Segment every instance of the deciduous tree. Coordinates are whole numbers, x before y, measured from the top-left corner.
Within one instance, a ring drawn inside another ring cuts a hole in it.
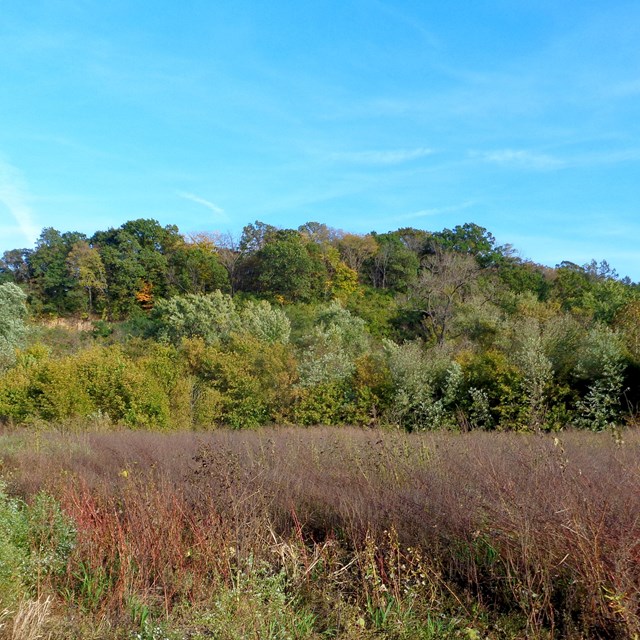
[[[87,296],[87,309],[90,314],[93,310],[94,297],[104,295],[107,286],[105,269],[100,255],[98,251],[90,246],[87,241],[81,240],[74,244],[66,259],[67,267],[72,278],[77,282],[77,286],[83,289]]]
[[[451,330],[452,321],[458,308],[470,295],[478,279],[480,267],[472,255],[437,249],[425,259],[416,282],[410,287],[407,298],[409,306],[420,313],[423,325],[428,335],[437,343],[443,345]]]
[[[13,363],[15,359],[15,349],[22,345],[26,334],[25,318],[27,314],[26,303],[26,295],[18,286],[12,283],[0,284],[0,371]]]

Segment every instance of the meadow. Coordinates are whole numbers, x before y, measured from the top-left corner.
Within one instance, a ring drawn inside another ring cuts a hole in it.
[[[392,430],[320,427],[227,431],[157,433],[126,430],[79,432],[7,430],[0,436],[0,473],[6,482],[0,493],[0,635],[17,640],[42,638],[221,639],[410,638],[637,638],[640,633],[640,434],[631,428],[618,434],[574,432],[547,434],[430,432],[413,434]]]

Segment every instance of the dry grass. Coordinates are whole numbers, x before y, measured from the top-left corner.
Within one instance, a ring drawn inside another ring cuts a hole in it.
[[[10,625],[10,634],[6,635],[9,630],[8,626],[1,622],[3,617],[7,618],[11,615],[8,611],[4,611],[0,618],[0,637],[5,637],[9,640],[39,640],[45,637],[45,628],[49,618],[52,601],[51,596],[36,600],[24,600],[20,603],[16,612]],[[2,635],[4,629],[5,636]]]
[[[238,432],[158,434],[129,432],[41,437],[37,447],[16,447],[3,458],[14,491],[27,497],[43,487],[54,493],[77,524],[80,537],[65,585],[72,604],[103,615],[119,615],[136,598],[169,614],[178,604],[206,602],[214,585],[230,584],[249,556],[284,568],[319,616],[332,616],[326,596],[382,606],[388,593],[398,602],[411,590],[433,608],[452,604],[471,618],[478,606],[492,617],[519,616],[529,636],[631,638],[640,633],[640,432],[628,431],[622,446],[605,434],[569,433],[551,437],[484,433],[411,435],[362,430],[317,428]]]

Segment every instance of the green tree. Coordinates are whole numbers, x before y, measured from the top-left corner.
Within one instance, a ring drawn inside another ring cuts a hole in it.
[[[467,223],[457,226],[452,229],[445,229],[440,232],[433,233],[427,244],[427,253],[435,252],[438,248],[447,252],[452,251],[457,253],[471,255],[476,259],[481,267],[486,267],[499,263],[504,256],[504,247],[496,247],[496,241],[493,235],[483,227],[473,223]]]
[[[138,308],[137,293],[144,289],[152,294],[153,298],[149,303],[151,307],[155,299],[169,296],[176,292],[176,287],[172,280],[169,267],[171,256],[184,245],[184,240],[174,225],[161,226],[157,221],[150,219],[139,219],[124,223],[120,228],[97,232],[90,240],[90,244],[98,249],[105,267],[110,310],[113,315],[126,315]]]
[[[385,339],[384,344],[389,369],[393,385],[393,397],[387,417],[389,421],[410,431],[434,429],[457,426],[456,408],[462,402],[463,384],[463,375],[461,367],[442,349],[425,350],[422,341],[405,342],[401,346]]]
[[[240,312],[240,332],[248,334],[263,342],[286,344],[290,341],[291,322],[282,309],[274,306],[265,300],[257,301],[248,300],[243,306]]]
[[[282,423],[287,412],[296,377],[295,366],[289,345],[262,341],[246,334],[233,334],[227,343],[206,345],[203,340],[197,338],[183,341],[182,349],[190,371],[198,380],[195,402],[196,421],[206,426],[206,422],[227,425],[233,428],[251,428],[272,422]]]
[[[474,257],[470,255],[436,249],[432,254],[426,257],[417,279],[410,287],[407,298],[409,308],[418,312],[427,335],[441,346],[451,333],[454,318],[459,309],[469,298],[473,292],[478,280],[480,269]]]
[[[326,224],[313,221],[309,221],[298,227],[298,232],[304,237],[310,241],[322,245],[330,245],[334,243],[343,236],[342,232],[326,225]]]
[[[617,311],[613,325],[620,335],[628,356],[636,365],[640,365],[640,300],[633,300]]]
[[[320,298],[325,292],[328,280],[328,273],[320,251],[317,245],[305,241],[297,231],[289,230],[282,230],[274,233],[270,240],[256,253],[257,262],[257,279],[259,291],[268,297],[286,302],[307,302]]]
[[[415,254],[420,258],[425,252],[432,234],[427,231],[410,227],[403,227],[394,232],[400,239],[404,246]]]
[[[228,338],[230,333],[240,328],[240,319],[233,300],[230,296],[217,291],[205,295],[189,294],[159,300],[153,310],[151,317],[157,327],[157,335],[160,340],[178,345],[184,338],[201,337],[206,344],[214,344]]]
[[[172,288],[182,293],[204,294],[217,290],[228,292],[230,288],[230,277],[219,258],[219,251],[213,239],[207,234],[198,234],[191,237],[187,243],[177,243],[168,259],[168,281]]]
[[[72,312],[78,308],[78,301],[68,294],[75,290],[77,284],[67,268],[67,258],[72,248],[77,242],[86,240],[85,235],[75,232],[68,232],[61,234],[58,230],[51,228],[44,228],[37,242],[35,250],[29,254],[30,287],[36,307],[45,312],[61,314]]]
[[[263,248],[266,244],[278,230],[275,226],[259,221],[246,225],[243,229],[239,244],[239,249],[241,253],[246,254],[254,253]]]
[[[526,399],[527,407],[523,419],[529,429],[542,429],[545,425],[550,387],[553,381],[553,367],[551,361],[544,352],[544,345],[540,323],[533,318],[523,318],[515,323],[514,358],[522,373],[522,397]]]
[[[578,403],[578,425],[597,431],[609,428],[615,428],[621,412],[621,401],[624,384],[623,346],[619,337],[606,326],[599,324],[593,327],[582,342],[575,373],[577,377],[588,383],[587,392]]]
[[[382,289],[388,289],[399,292],[404,292],[415,279],[419,265],[419,260],[415,253],[408,248],[397,233],[378,234],[372,233],[377,245],[376,253],[366,260],[366,267],[370,280],[374,287]]]
[[[25,318],[27,314],[26,303],[26,295],[18,286],[12,283],[0,284],[0,370],[9,366],[15,361],[15,349],[23,345],[26,334]]]
[[[105,268],[99,253],[96,249],[91,247],[85,240],[81,240],[74,244],[66,259],[67,267],[72,278],[77,282],[77,286],[83,289],[87,297],[87,310],[90,314],[93,310],[95,297],[103,296],[106,290],[107,285]]]
[[[586,295],[591,288],[591,283],[588,275],[583,268],[576,264],[568,261],[564,261],[556,266],[553,290],[553,298],[561,304],[563,309],[569,311],[580,310],[584,311],[584,307],[583,303]]]
[[[13,249],[5,251],[0,262],[0,282],[4,281],[13,282],[17,284],[25,284],[29,281],[30,275],[28,258],[32,250],[24,249]]]
[[[593,319],[599,322],[611,323],[614,319],[617,312],[637,296],[637,292],[627,283],[618,279],[616,272],[604,260],[600,263],[593,261],[583,266],[579,266],[573,263],[565,261],[556,267],[553,288],[553,297],[561,304],[564,309],[589,319]]]
[[[156,334],[161,341],[179,345],[184,338],[201,338],[206,345],[228,343],[233,334],[246,334],[259,341],[273,344],[277,343],[284,344],[288,343],[291,329],[290,322],[286,315],[281,309],[274,307],[267,301],[249,301],[239,307],[231,296],[218,291],[207,294],[188,294],[158,301],[150,316],[156,327]]]
[[[529,261],[522,260],[516,257],[510,256],[500,263],[498,270],[499,277],[512,293],[522,293],[531,292],[540,300],[547,300],[552,287],[551,280],[553,276],[553,271]]]
[[[302,340],[299,367],[301,385],[307,387],[345,379],[355,371],[357,358],[361,357],[368,351],[370,338],[366,329],[365,320],[353,315],[338,302],[334,302],[318,308],[311,333]]]

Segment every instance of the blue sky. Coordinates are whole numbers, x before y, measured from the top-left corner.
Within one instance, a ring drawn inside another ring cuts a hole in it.
[[[188,0],[182,2],[119,0],[3,0],[0,28],[0,250],[32,245],[44,226],[90,233],[143,216],[178,225],[183,233],[217,230],[236,233],[255,219],[289,228],[314,219],[352,232],[385,231],[408,225],[433,231],[471,221],[488,228],[501,243],[512,243],[522,256],[552,266],[565,259],[581,264],[605,258],[621,274],[640,282],[640,2],[500,0],[446,2],[369,0],[266,1]]]

